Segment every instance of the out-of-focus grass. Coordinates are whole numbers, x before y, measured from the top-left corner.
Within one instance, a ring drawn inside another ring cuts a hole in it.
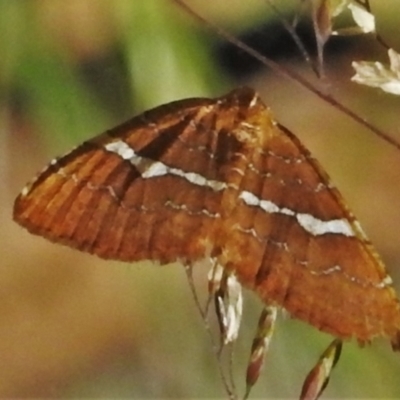
[[[207,338],[192,303],[182,270],[177,265],[161,268],[146,264],[130,266],[105,261],[51,244],[31,236],[11,222],[12,199],[28,177],[58,153],[144,109],[183,97],[219,94],[234,83],[221,73],[211,51],[214,34],[204,32],[190,19],[165,0],[52,0],[30,1],[0,0],[0,116],[1,145],[0,176],[5,188],[0,194],[0,233],[3,246],[0,267],[0,355],[0,397],[32,396],[107,397],[224,397]],[[384,196],[386,184],[382,175],[394,186],[398,183],[395,167],[389,169],[382,148],[365,139],[354,139],[347,124],[330,126],[331,110],[321,109],[286,82],[261,75],[250,82],[260,89],[279,115],[298,135],[302,132],[343,183],[348,194],[366,215],[373,209],[380,212],[380,205],[394,203]],[[302,380],[331,338],[299,322],[287,320],[279,324],[263,378],[253,392],[256,397],[288,397],[299,394]],[[400,397],[398,356],[379,344],[363,351],[352,345],[347,346],[326,393],[331,397]],[[246,2],[235,0],[227,10],[226,1],[215,1],[209,8],[197,0],[192,3],[210,17],[234,27],[251,26],[252,21],[263,19],[264,1]],[[237,351],[238,373],[243,373],[260,304],[249,299],[242,335]],[[388,206],[370,223],[378,231],[382,219],[396,221],[397,213],[391,214]],[[360,180],[361,175],[373,175],[374,188]],[[395,246],[387,246],[394,260],[398,257]],[[353,159],[358,151],[364,155],[358,163]],[[397,154],[389,153],[395,166]]]
[[[3,90],[16,97],[16,101],[21,101],[32,118],[40,124],[40,132],[46,132],[55,140],[63,140],[66,136],[76,140],[85,136],[89,132],[95,132],[103,128],[109,122],[105,110],[85,85],[73,63],[57,43],[53,34],[40,24],[40,10],[36,2],[8,2],[2,1],[1,4],[2,28],[7,34],[3,35],[2,56],[6,62],[1,68],[2,83]]]
[[[133,110],[138,111],[179,98],[204,95],[216,89],[218,82],[223,83],[218,76],[217,67],[213,68],[204,37],[196,34],[196,30],[166,1],[152,0],[144,2],[110,1],[76,2],[72,5],[57,0],[52,2],[12,2],[2,1],[0,5],[2,34],[0,40],[2,57],[0,81],[4,91],[16,90],[23,101],[28,103],[28,109],[34,118],[40,121],[41,130],[48,131],[59,139],[65,137],[81,138],[100,131],[110,124],[111,118],[107,109],[84,78],[84,67],[88,64],[102,63],[102,57],[108,53],[115,65],[104,65],[105,72],[94,85],[102,85],[107,79],[107,68],[120,68],[119,73],[125,75],[127,85],[115,87],[115,91],[121,91]],[[101,36],[103,22],[108,27],[113,40],[105,49],[99,47],[93,30],[98,30]],[[83,28],[86,23],[91,26],[87,38]],[[82,31],[82,37],[75,34],[74,29]],[[106,82],[106,86],[112,86],[112,82]],[[110,97],[116,96],[110,89]],[[70,21],[69,27],[63,20]],[[85,54],[85,50],[89,49],[90,54]]]

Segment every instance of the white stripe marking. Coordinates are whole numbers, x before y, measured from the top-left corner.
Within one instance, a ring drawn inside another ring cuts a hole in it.
[[[162,176],[168,174],[169,168],[164,164],[160,162],[155,162],[152,164],[150,164],[149,168],[144,171],[143,170],[142,176],[145,180],[146,179],[153,177]],[[133,162],[133,159],[131,159],[132,164],[138,165],[137,164]],[[137,156],[136,156],[138,158],[142,158]]]
[[[167,175],[169,174],[181,177],[196,185],[208,187],[216,191],[220,191],[227,188],[227,183],[214,180],[209,180],[199,174],[192,172],[186,172],[180,169],[168,166],[161,162],[152,160],[151,159],[139,156],[129,145],[122,141],[118,140],[107,144],[104,146],[106,150],[115,153],[125,160],[129,160],[141,173],[142,179],[149,179],[155,177]]]
[[[138,155],[130,146],[121,140],[118,140],[105,145],[105,149],[118,155],[125,160],[129,160],[141,173],[143,179],[148,179],[169,174],[181,177],[191,183],[199,186],[208,187],[216,191],[221,191],[229,186],[224,182],[207,179],[201,175],[193,172],[186,172],[180,169],[168,166],[161,162],[152,160]],[[253,206],[257,206],[269,213],[277,213],[289,216],[295,217],[298,223],[308,232],[315,236],[322,235],[329,233],[342,234],[349,237],[356,236],[348,220],[344,219],[336,219],[328,221],[321,220],[309,214],[303,213],[298,213],[288,208],[281,208],[271,201],[260,199],[252,193],[247,191],[242,191],[239,196],[247,205]]]
[[[118,155],[125,160],[129,160],[135,157],[135,153],[133,149],[130,147],[124,142],[119,140],[119,141],[112,142],[105,145],[105,149]]]
[[[239,199],[243,200],[247,205],[253,206],[257,206],[269,213],[277,213],[290,216],[294,216],[299,224],[308,232],[315,236],[322,235],[328,233],[342,234],[349,237],[356,236],[348,220],[346,219],[337,219],[326,221],[321,220],[309,214],[303,213],[299,213],[287,208],[281,208],[274,203],[268,200],[264,200],[260,199],[252,193],[247,191],[242,191],[239,196]]]
[[[318,271],[309,269],[310,273],[313,275],[319,276],[322,275],[330,275],[337,272],[338,273],[342,272],[342,268],[338,265],[334,265],[334,266],[328,268],[324,270]]]
[[[384,279],[382,281],[375,285],[378,288],[383,288],[392,285],[393,281],[391,277],[388,275],[386,275]]]
[[[247,191],[242,191],[239,196],[239,199],[241,199],[248,205],[261,207],[265,211],[269,213],[279,213],[291,216],[295,216],[296,214],[295,212],[287,208],[280,208],[274,203],[268,200],[262,200],[260,199],[252,193]]]
[[[321,235],[328,233],[342,234],[349,237],[355,235],[355,234],[348,220],[346,219],[336,219],[328,221],[324,221],[320,220],[309,214],[296,214],[296,217],[300,225],[306,230],[314,235],[314,236]]]

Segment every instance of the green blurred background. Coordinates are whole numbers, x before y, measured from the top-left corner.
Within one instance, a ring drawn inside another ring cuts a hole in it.
[[[179,264],[163,268],[146,263],[131,265],[109,262],[56,245],[29,234],[11,221],[13,200],[25,183],[54,156],[147,108],[179,98],[219,95],[238,85],[247,84],[257,89],[282,123],[298,135],[324,165],[342,191],[386,262],[399,290],[400,155],[397,151],[293,83],[255,65],[238,50],[229,46],[214,32],[205,29],[169,0],[0,0],[0,175],[3,188],[0,192],[0,233],[2,254],[0,265],[0,397],[131,398],[225,398],[207,336],[192,299],[183,269]],[[302,382],[331,338],[300,322],[283,317],[279,322],[263,375],[252,394],[253,398],[294,398],[299,395]],[[352,72],[349,61],[356,59],[387,59],[372,37],[333,39],[328,47],[326,64],[330,85],[325,88],[384,129],[400,137],[398,126],[400,99],[349,83]],[[400,355],[392,353],[387,342],[381,340],[362,350],[353,343],[347,344],[324,398],[400,398]],[[192,0],[186,2],[207,18],[245,37],[256,37],[258,45],[283,63],[312,78],[309,67],[303,63],[264,0],[215,1]],[[239,389],[243,390],[244,369],[261,304],[252,294],[247,293],[244,322],[235,357],[235,370]],[[399,28],[400,2],[374,1],[379,30],[395,48],[400,46]],[[288,12],[298,2],[293,0],[278,3]]]

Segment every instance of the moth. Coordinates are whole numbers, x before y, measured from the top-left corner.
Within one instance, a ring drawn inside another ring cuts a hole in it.
[[[104,258],[125,261],[153,260],[164,264],[176,261],[191,265],[202,259],[209,259],[235,275],[241,284],[253,291],[266,303],[285,308],[292,316],[340,339],[355,339],[362,344],[378,337],[388,337],[394,349],[400,350],[400,307],[391,280],[382,262],[354,216],[322,167],[296,137],[276,121],[257,93],[249,88],[239,88],[218,99],[195,98],[178,101],[158,107],[134,118],[82,144],[63,157],[54,159],[17,197],[14,207],[14,219],[32,233]]]

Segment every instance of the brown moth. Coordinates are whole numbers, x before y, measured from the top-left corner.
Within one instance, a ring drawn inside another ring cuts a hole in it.
[[[82,144],[66,155],[53,161],[33,182],[26,186],[15,201],[14,219],[33,233],[104,258],[124,261],[153,260],[163,264],[179,260],[189,265],[207,257],[234,273],[242,284],[255,292],[268,304],[283,307],[292,315],[340,339],[354,338],[363,344],[383,335],[390,340],[394,349],[400,349],[400,308],[391,280],[382,262],[340,194],[319,164],[295,136],[275,121],[261,99],[251,88],[240,88],[218,99],[187,99],[158,107]]]

